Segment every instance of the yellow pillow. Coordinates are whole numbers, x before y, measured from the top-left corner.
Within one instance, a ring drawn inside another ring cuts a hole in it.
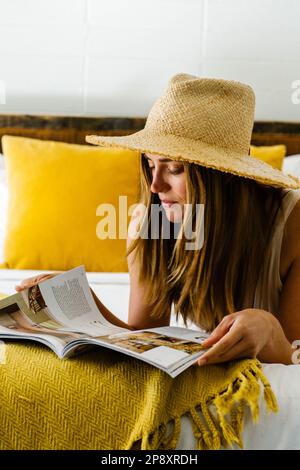
[[[282,168],[284,158],[286,155],[286,145],[261,146],[257,146],[251,145],[250,148],[250,155],[267,163],[273,167],[281,170]]]
[[[126,230],[129,221],[128,208],[137,201],[139,180],[139,153],[129,150],[79,145],[10,136],[3,136],[2,147],[6,161],[9,195],[7,228],[4,246],[4,268],[23,269],[67,270],[84,263],[86,271],[115,272],[124,272],[128,270],[126,256]],[[116,211],[116,239],[100,239],[97,232],[100,222],[106,218],[108,212],[96,213],[97,207],[103,203],[112,204]],[[120,211],[123,223],[123,239],[119,239],[119,195],[127,196],[127,211]]]

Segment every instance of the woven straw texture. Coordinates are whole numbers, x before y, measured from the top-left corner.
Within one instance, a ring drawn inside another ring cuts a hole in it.
[[[257,360],[244,360],[216,366],[193,366],[174,379],[150,365],[113,351],[97,350],[70,359],[62,360],[44,346],[9,342],[6,346],[6,362],[0,366],[1,386],[0,449],[128,449],[132,448],[153,449],[175,449],[180,432],[180,417],[187,413],[191,420],[198,449],[216,449],[235,442],[242,447],[241,433],[245,407],[250,406],[254,420],[258,418],[258,404],[262,383],[267,406],[275,412],[277,407],[275,398]],[[166,423],[172,419],[172,433],[166,433]],[[211,411],[212,406],[215,410],[215,415]],[[201,410],[202,419],[198,416]]]
[[[170,80],[166,91],[155,103],[151,109],[144,129],[129,136],[113,137],[91,135],[86,137],[86,141],[96,145],[121,147],[164,156],[175,160],[198,164],[210,168],[253,179],[263,184],[267,184],[275,187],[292,188],[300,188],[300,182],[296,177],[286,175],[271,166],[248,155],[254,119],[255,95],[251,87],[240,82],[217,79],[201,78],[187,74],[177,74]]]

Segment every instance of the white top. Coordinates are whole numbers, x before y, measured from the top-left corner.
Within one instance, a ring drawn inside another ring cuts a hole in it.
[[[278,213],[277,220],[275,223],[275,229],[272,237],[270,255],[265,260],[257,283],[254,297],[253,308],[259,308],[270,312],[274,314],[278,314],[279,301],[282,289],[282,284],[280,276],[280,261],[282,242],[285,225],[287,220],[295,205],[300,198],[300,190],[286,190],[286,193],[282,201],[283,214]]]

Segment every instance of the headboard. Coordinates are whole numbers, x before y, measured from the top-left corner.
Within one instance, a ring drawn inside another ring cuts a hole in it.
[[[144,126],[146,121],[145,117],[80,117],[58,116],[16,115],[8,115],[0,114],[0,153],[1,151],[1,138],[4,134],[23,136],[48,140],[53,140],[81,144],[86,144],[85,140],[85,136],[89,134],[110,135],[127,135],[141,130]],[[284,144],[287,148],[287,155],[300,154],[300,123],[274,122],[265,122],[257,121],[254,125],[251,144],[256,145],[267,145]]]

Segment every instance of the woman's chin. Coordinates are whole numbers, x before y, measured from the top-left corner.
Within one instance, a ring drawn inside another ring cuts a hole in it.
[[[168,220],[173,223],[181,223],[183,219],[183,214],[181,208],[179,207],[175,209],[172,209],[172,207],[168,208],[165,208],[165,213]]]

